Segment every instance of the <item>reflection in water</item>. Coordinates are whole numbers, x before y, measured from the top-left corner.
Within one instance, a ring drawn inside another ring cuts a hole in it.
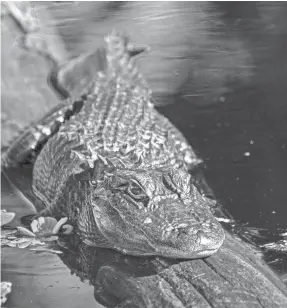
[[[64,307],[81,307],[83,302],[88,307],[102,307],[95,305],[92,288],[87,284],[79,283],[79,279],[75,276],[71,276],[69,269],[66,268],[57,256],[50,253],[44,253],[38,254],[33,251],[26,250],[22,250],[15,248],[2,248],[2,279],[13,282],[12,293],[8,297],[7,307]]]
[[[126,256],[111,250],[89,247],[82,243],[78,242],[78,238],[74,237],[69,240],[61,243],[66,248],[60,257],[63,262],[71,271],[71,273],[76,275],[80,278],[82,282],[89,281],[90,284],[94,286],[94,294],[96,301],[104,305],[105,306],[112,307],[118,304],[131,293],[126,282],[132,277],[132,279],[137,277],[155,275],[156,271],[153,263],[156,263],[156,258],[141,258]],[[103,273],[108,273],[109,271],[114,273],[118,278],[117,284],[113,286],[112,284],[108,283],[107,278]]]

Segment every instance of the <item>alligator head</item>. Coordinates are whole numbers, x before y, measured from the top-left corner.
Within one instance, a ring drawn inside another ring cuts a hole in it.
[[[184,168],[176,170],[170,168],[138,169],[130,169],[114,167],[106,163],[96,163],[88,183],[92,186],[89,211],[84,213],[90,217],[83,217],[81,227],[86,237],[86,243],[97,246],[112,248],[131,255],[156,255],[173,258],[195,258],[206,257],[216,252],[223,242],[224,238],[224,232],[221,226],[211,212],[209,206],[214,202],[201,195],[191,183],[189,174]],[[89,232],[87,236],[87,224],[96,222],[88,227]]]

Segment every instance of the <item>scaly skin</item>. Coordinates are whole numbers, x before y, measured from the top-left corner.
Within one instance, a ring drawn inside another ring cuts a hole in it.
[[[73,222],[81,238],[90,245],[116,249],[124,253],[135,255],[157,255],[174,258],[193,258],[206,257],[217,251],[224,239],[224,231],[208,207],[213,202],[201,195],[191,183],[189,171],[201,162],[180,132],[165,118],[156,111],[151,101],[151,94],[146,83],[134,66],[132,56],[142,52],[144,48],[136,48],[129,43],[126,37],[114,33],[106,38],[106,69],[98,74],[86,91],[83,106],[77,113],[70,117],[46,143],[36,160],[33,172],[33,189],[35,194],[42,202],[41,215],[66,216]]]

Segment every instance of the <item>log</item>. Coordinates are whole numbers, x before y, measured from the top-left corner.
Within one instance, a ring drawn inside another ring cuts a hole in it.
[[[237,307],[267,307],[287,307],[287,289],[280,279],[261,259],[261,254],[258,249],[227,232],[225,242],[218,252],[209,258],[185,261],[171,260],[160,258],[140,258],[125,256],[113,251],[89,247],[77,242],[70,245],[60,257],[73,273],[80,277],[82,281],[89,281],[94,287],[95,300],[107,307],[125,307],[154,308],[174,307],[178,308],[197,307],[207,308],[214,307],[222,308]]]

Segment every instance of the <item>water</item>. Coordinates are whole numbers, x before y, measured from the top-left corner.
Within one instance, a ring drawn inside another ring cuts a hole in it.
[[[286,216],[287,184],[287,99],[286,77],[287,73],[287,36],[286,5],[236,4],[237,9],[231,8],[227,2],[209,10],[220,15],[220,21],[231,28],[222,27],[220,35],[228,34],[235,42],[240,41],[239,49],[245,51],[241,66],[245,63],[250,68],[240,76],[239,71],[225,73],[224,78],[212,77],[207,81],[202,73],[197,81],[195,73],[186,75],[184,67],[180,66],[179,75],[186,77],[185,81],[181,80],[176,95],[167,95],[164,100],[167,105],[160,107],[160,111],[169,118],[185,135],[206,163],[207,168],[205,174],[208,182],[221,202],[237,220],[243,223],[248,222],[251,226],[268,230],[267,235],[270,241],[274,240],[279,232],[287,229]],[[13,282],[12,291],[6,306],[15,308],[20,307],[102,307],[100,297],[89,282],[94,280],[100,265],[106,262],[125,264],[125,260],[121,255],[102,250],[84,253],[73,247],[80,257],[68,260],[66,255],[60,257],[50,253],[37,254],[31,251],[8,248],[2,248],[2,279]],[[2,178],[2,208],[18,213],[12,225],[16,227],[21,216],[31,212],[31,206],[24,202],[22,198],[9,188],[8,184]],[[197,63],[203,64],[205,59],[211,59],[206,50],[199,58],[186,57],[184,63],[192,67]],[[287,264],[286,255],[281,255],[279,261],[271,265],[281,273],[286,273]],[[87,271],[90,275],[83,283],[75,274],[71,275],[70,268],[79,269],[78,276]],[[156,77],[150,81],[154,88],[160,87]],[[83,262],[84,256],[93,256],[93,262]],[[80,266],[95,264],[93,269],[87,270]],[[273,260],[278,256],[274,253]],[[231,78],[234,74],[238,78]],[[86,47],[80,44],[80,48]]]

